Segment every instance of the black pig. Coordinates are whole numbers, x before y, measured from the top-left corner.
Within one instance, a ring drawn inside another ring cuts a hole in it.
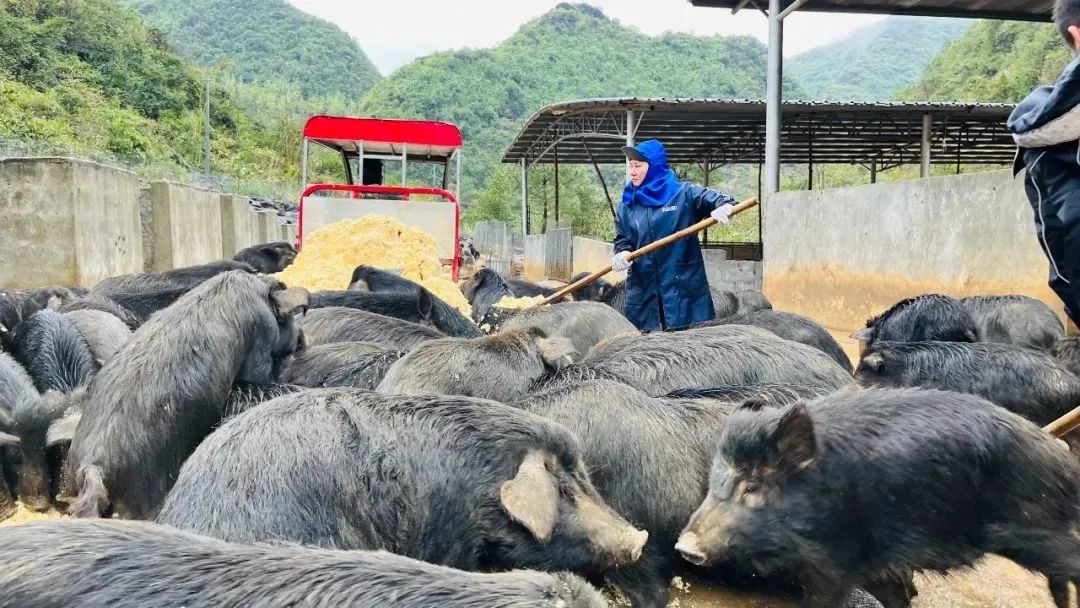
[[[203,537],[146,522],[72,520],[26,524],[0,529],[0,545],[4,546],[5,566],[0,573],[0,596],[10,608],[66,608],[72,606],[108,606],[114,608],[143,608],[149,606],[205,606],[281,608],[296,606],[330,606],[349,608],[604,608],[600,593],[576,576],[525,571],[501,574],[469,573],[379,551],[336,551],[295,546],[241,545]]]
[[[1044,303],[1031,297],[1016,295],[980,296],[963,298],[959,300],[975,321],[980,341],[1012,344],[1049,352],[1058,340],[1065,337],[1065,331],[1060,318]]]
[[[497,570],[517,568],[566,569],[594,574],[614,565],[626,565],[637,560],[648,535],[633,528],[604,504],[589,480],[575,439],[565,428],[543,418],[491,401],[454,397],[418,397],[388,396],[356,389],[313,389],[275,399],[229,420],[201,444],[185,464],[157,519],[160,523],[234,542],[284,541],[337,549],[385,549],[411,557],[467,570]]]
[[[307,291],[284,288],[283,284],[240,272],[227,272],[204,282],[139,328],[126,347],[109,360],[89,388],[82,417],[72,442],[68,465],[79,488],[73,514],[80,517],[99,516],[109,504],[124,517],[152,518],[187,456],[222,418],[230,389],[237,380],[269,385],[277,379],[285,360],[297,349],[300,335],[292,316],[307,306]]]
[[[269,274],[274,274],[282,271],[293,263],[297,255],[296,249],[289,242],[271,242],[252,246],[239,251],[232,259],[248,264],[260,273]]]
[[[978,331],[974,320],[964,306],[954,298],[937,294],[928,294],[902,300],[883,313],[867,321],[866,327],[853,333],[851,337],[864,343],[868,347],[876,341],[910,342],[935,341],[977,342]]]
[[[974,394],[984,398],[1041,425],[1051,422],[1080,404],[1080,380],[1047,353],[1006,344],[941,342],[899,343],[879,342],[864,352],[856,373],[856,379],[864,385],[878,387],[920,387]]]
[[[434,328],[375,313],[344,307],[327,307],[312,310],[306,314],[302,322],[307,345],[311,347],[343,342],[369,342],[388,348],[406,350],[422,342],[447,337]]]
[[[729,417],[711,469],[708,495],[690,520],[676,547],[692,564],[707,564],[721,558],[749,565],[763,575],[779,571],[799,572],[810,606],[838,606],[852,589],[884,574],[917,570],[944,571],[969,565],[987,553],[997,553],[1048,577],[1057,606],[1068,608],[1068,582],[1080,580],[1080,541],[1072,532],[1080,523],[1080,466],[1067,450],[1035,425],[978,397],[948,392],[910,389],[866,391],[850,390],[780,409],[742,408]]]

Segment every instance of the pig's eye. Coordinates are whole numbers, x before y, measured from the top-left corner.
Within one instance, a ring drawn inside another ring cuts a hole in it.
[[[758,482],[754,480],[749,480],[744,483],[744,494],[751,494],[755,493],[759,491],[760,487]]]

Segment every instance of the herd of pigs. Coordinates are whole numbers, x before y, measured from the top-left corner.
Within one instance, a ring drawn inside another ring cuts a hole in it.
[[[461,284],[473,308],[472,320],[419,285],[390,273],[361,265],[343,291],[309,293],[272,279],[297,253],[281,242],[247,249],[234,259],[172,271],[112,277],[91,288],[59,287],[0,292],[0,520],[23,506],[34,511],[62,510],[74,517],[0,527],[0,605],[16,607],[116,606],[596,607],[605,602],[597,587],[610,583],[637,608],[665,606],[675,575],[785,596],[815,607],[907,607],[916,593],[914,572],[948,572],[994,552],[1046,577],[1056,606],[1069,608],[1069,585],[1080,580],[1080,463],[1068,444],[1040,430],[1080,403],[1080,350],[1047,306],[1019,295],[957,299],[934,294],[904,300],[868,322],[858,336],[866,345],[856,369],[827,330],[806,317],[775,311],[761,293],[714,292],[718,319],[677,331],[640,333],[620,313],[626,299],[620,286],[597,282],[567,301],[521,311],[499,308],[500,299],[550,293],[545,288],[482,269]]]

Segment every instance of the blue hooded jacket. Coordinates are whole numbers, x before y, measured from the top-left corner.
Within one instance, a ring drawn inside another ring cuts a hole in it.
[[[1034,212],[1037,237],[1050,263],[1050,285],[1061,298],[1070,317],[1075,320],[1080,319],[1080,57],[1076,57],[1066,68],[1054,86],[1039,87],[1017,106],[1008,120],[1008,126],[1019,148],[1014,166],[1014,174],[1026,168],[1025,189]]]
[[[682,239],[664,248],[635,260],[629,270],[626,281],[626,317],[641,330],[673,329],[713,319],[715,315],[698,237],[694,236]],[[650,165],[642,186],[636,188],[628,182],[616,215],[615,252],[632,251],[694,224],[709,216],[711,212],[722,205],[735,203],[733,198],[722,192],[679,181],[667,164],[666,152],[661,143],[651,139],[634,147]]]

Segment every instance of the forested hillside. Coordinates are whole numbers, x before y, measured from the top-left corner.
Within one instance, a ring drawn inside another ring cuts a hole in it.
[[[786,70],[799,83],[808,99],[838,101],[878,101],[891,99],[899,91],[918,81],[927,65],[949,42],[959,37],[971,25],[971,21],[933,18],[891,17],[883,21],[861,29],[839,41],[793,57],[786,62]],[[786,98],[796,98],[793,94],[787,93]]]
[[[1054,82],[1071,57],[1053,25],[998,21],[983,21],[974,25],[963,36],[947,46],[928,66],[918,83],[899,94],[902,99],[920,100],[1017,102],[1038,85]]]
[[[311,98],[329,95],[339,95],[348,100],[358,101],[381,77],[355,40],[335,25],[305,13],[281,0],[122,0],[128,5],[137,10],[150,25],[164,32],[170,45],[180,53],[201,65],[223,64],[226,70],[246,83],[281,82],[296,83],[305,97]]]
[[[502,153],[526,121],[536,111],[551,103],[578,98],[620,96],[663,96],[759,98],[765,94],[765,46],[751,37],[699,37],[674,33],[653,38],[610,19],[597,9],[581,4],[563,4],[539,18],[528,23],[503,43],[492,49],[437,53],[401,68],[375,86],[361,105],[361,113],[380,116],[419,117],[452,121],[462,127],[466,141],[464,189],[473,193],[484,185]],[[789,90],[800,91],[792,81]]]
[[[145,25],[137,14],[111,0],[0,0],[0,131],[0,143],[14,140],[34,153],[52,146],[94,157],[107,153],[127,166],[154,164],[156,171],[185,171],[202,165],[203,76],[169,48],[161,34]],[[280,153],[290,136],[254,122],[221,85],[214,85],[211,94],[214,171],[252,179],[273,180],[296,174],[295,162]]]

